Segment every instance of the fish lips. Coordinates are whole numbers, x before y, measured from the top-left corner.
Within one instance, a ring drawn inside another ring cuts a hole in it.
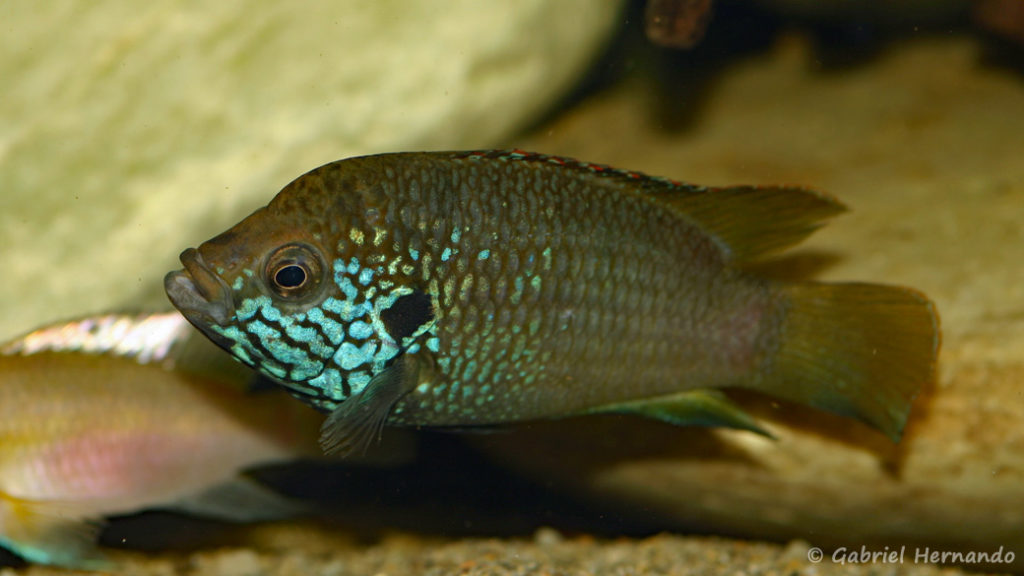
[[[185,269],[168,273],[164,280],[165,291],[173,305],[193,324],[209,335],[207,328],[212,324],[226,326],[233,316],[234,305],[230,290],[224,281],[208,267],[197,250],[190,247],[179,256]]]

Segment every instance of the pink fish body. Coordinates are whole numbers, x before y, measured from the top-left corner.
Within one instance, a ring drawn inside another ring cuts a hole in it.
[[[257,465],[281,462],[316,453],[318,418],[313,411],[282,399],[277,393],[247,394],[240,381],[169,368],[171,353],[193,331],[177,313],[137,317],[112,316],[43,329],[0,348],[0,438],[0,541],[31,561],[95,568],[98,556],[93,548],[96,519],[153,507],[181,505],[210,490],[221,489],[278,510],[284,502],[250,481],[239,480],[238,471]],[[259,517],[264,510],[238,510],[238,518]],[[210,510],[219,516],[230,511]]]

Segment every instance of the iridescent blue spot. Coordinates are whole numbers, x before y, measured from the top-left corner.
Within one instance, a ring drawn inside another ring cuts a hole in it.
[[[481,365],[479,372],[476,378],[479,381],[483,381],[487,379],[490,373],[492,366],[491,362],[487,362]]]
[[[426,340],[426,347],[432,352],[437,353],[439,350],[439,338],[435,337],[432,337]]]
[[[308,311],[307,316],[309,321],[320,326],[323,332],[334,346],[338,345],[344,339],[344,329],[341,324],[325,316],[320,308],[313,308]]]
[[[443,251],[441,255],[441,258],[442,262],[447,262],[451,257],[452,252],[450,248],[446,247]]]
[[[351,275],[355,275],[359,273],[361,267],[358,258],[352,257],[347,267],[347,272]]]
[[[324,365],[320,362],[313,362],[301,365],[293,369],[289,375],[289,379],[294,381],[301,382],[307,381],[318,375],[323,371]]]
[[[365,286],[369,284],[372,280],[374,274],[373,270],[367,268],[363,268],[359,273],[359,277],[358,279],[359,283]]]
[[[350,373],[347,378],[347,382],[352,390],[353,394],[357,394],[366,388],[372,379],[370,373],[363,371],[359,371]]]
[[[268,297],[264,296],[260,297],[261,303],[261,311],[264,317],[269,321],[278,323],[282,322],[282,316],[279,310],[273,305]]]
[[[247,344],[247,340],[243,332],[236,326],[231,326],[224,328],[215,325],[211,328],[222,336],[234,342],[232,346],[232,353],[242,361],[247,364],[252,365],[252,360],[250,356]]]
[[[347,301],[351,302],[355,300],[358,294],[358,290],[352,283],[348,277],[342,277],[338,285],[346,297]]]
[[[327,368],[318,376],[308,381],[309,386],[320,391],[334,402],[327,402],[321,403],[321,406],[328,409],[332,409],[337,406],[337,401],[347,398],[343,391],[342,380],[340,373],[337,369],[331,368]]]
[[[481,260],[486,260],[488,259],[490,255],[490,251],[485,249],[478,254],[478,259]]]
[[[461,231],[458,227],[454,228],[451,234],[450,238],[453,243],[457,243],[460,241],[461,235]]]
[[[275,339],[279,339],[281,335],[279,331],[271,327],[260,320],[254,320],[245,325],[245,330],[249,333],[254,335],[262,339],[272,338]]]
[[[418,250],[411,248],[409,250],[410,257],[415,261],[419,261],[420,254]]]
[[[249,298],[242,301],[241,305],[236,309],[235,316],[237,320],[244,323],[250,320],[256,313],[259,309],[258,299]]]
[[[231,286],[233,290],[238,291],[242,289],[244,285],[244,281],[241,275],[236,277]]]
[[[364,340],[371,337],[374,333],[373,327],[371,325],[361,321],[355,321],[350,326],[348,332],[349,336],[358,340]]]
[[[322,308],[335,314],[339,315],[344,322],[349,322],[355,318],[363,316],[370,310],[370,306],[369,302],[364,302],[356,306],[351,300],[341,300],[333,298],[329,298],[323,302]]]
[[[261,335],[260,338],[263,345],[273,357],[281,363],[290,366],[297,367],[312,362],[316,362],[316,360],[310,357],[303,349],[289,345],[282,339],[271,336],[267,337]]]
[[[374,342],[367,342],[362,347],[358,347],[348,342],[343,342],[335,356],[335,363],[344,370],[351,370],[363,364],[371,364],[374,360],[377,344]]]
[[[285,327],[285,332],[289,338],[295,341],[302,342],[310,345],[318,355],[320,352],[315,348],[323,346],[323,342],[319,334],[314,328],[301,326],[293,324],[290,324]]]

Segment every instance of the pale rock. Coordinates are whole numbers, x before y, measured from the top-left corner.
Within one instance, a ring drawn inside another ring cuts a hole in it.
[[[268,201],[288,181],[321,164],[347,156],[388,151],[495,146],[543,112],[578,79],[618,21],[621,2],[601,0],[524,0],[481,3],[472,0],[274,3],[251,1],[221,3],[102,0],[94,2],[2,2],[0,12],[4,48],[0,53],[0,76],[4,83],[0,120],[0,250],[4,282],[0,282],[0,340],[55,319],[114,309],[167,306],[160,282],[185,247],[197,244]]]

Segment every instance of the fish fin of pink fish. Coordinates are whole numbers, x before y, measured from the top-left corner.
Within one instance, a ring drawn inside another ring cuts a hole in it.
[[[301,503],[289,499],[248,477],[240,476],[183,499],[170,506],[173,510],[185,512],[193,515],[231,522],[247,523],[283,519],[310,513],[310,509]]]
[[[846,207],[836,199],[824,193],[796,187],[754,186],[738,186],[718,188],[682,188],[664,193],[654,193],[654,197],[664,202],[673,210],[699,227],[714,238],[734,262],[747,262],[797,244],[823,225],[829,219],[845,211]]]
[[[364,453],[373,442],[378,441],[385,422],[393,407],[398,400],[416,386],[419,373],[419,364],[416,358],[408,354],[403,354],[391,366],[375,376],[371,380],[361,392],[343,402],[326,419],[321,429],[320,444],[325,454],[344,458],[353,454]]]
[[[751,386],[763,392],[857,419],[881,431],[895,442],[900,438],[914,398],[922,386],[934,380],[940,339],[939,319],[933,303],[920,293],[908,288],[868,284],[825,284],[804,283],[786,286],[785,290],[789,298],[788,311],[781,328],[781,342],[773,357]]]
[[[102,520],[87,511],[85,507],[73,502],[28,500],[0,492],[0,505],[2,509],[2,531],[0,543],[30,562],[91,570],[103,570],[111,567],[111,562],[99,552],[96,544],[99,532],[103,525]]]
[[[670,395],[621,403],[602,407],[591,412],[632,414],[661,421],[678,426],[723,427],[749,431],[771,438],[774,436],[765,429],[752,417],[735,404],[722,392],[715,390],[692,390]]]

